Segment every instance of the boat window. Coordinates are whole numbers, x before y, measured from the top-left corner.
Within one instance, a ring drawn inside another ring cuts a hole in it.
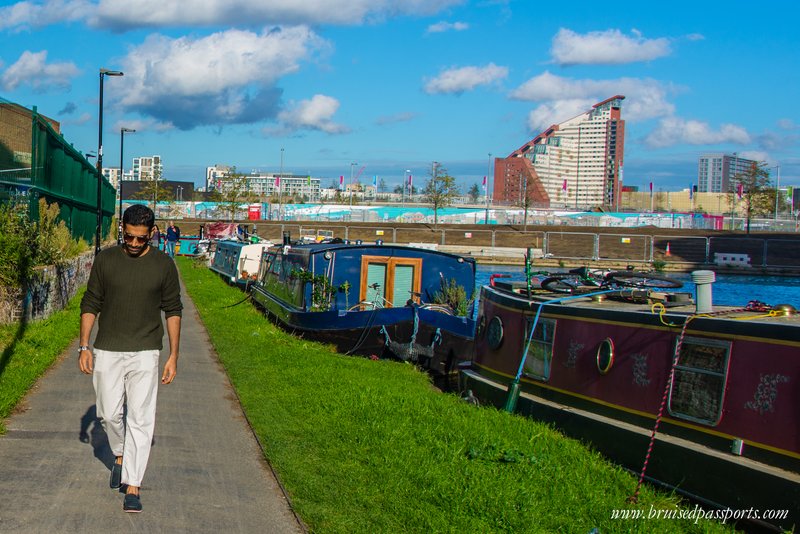
[[[726,341],[687,337],[682,342],[680,355],[670,390],[668,407],[670,414],[676,417],[711,425],[717,425],[721,420],[731,343]]]
[[[421,276],[422,258],[404,258],[377,256],[363,256],[361,268],[361,285],[359,296],[361,301],[374,301],[383,298],[390,302],[392,306],[404,306],[412,296],[411,292],[419,292],[421,285]]]
[[[540,317],[532,337],[525,365],[524,371],[526,375],[545,381],[549,380],[550,375],[555,331],[557,322],[553,319],[545,319]],[[533,318],[529,316],[526,320],[525,335],[523,342],[522,350],[524,351],[533,323]]]
[[[379,263],[370,263],[367,267],[366,294],[363,300],[371,302],[381,302],[384,297],[385,299],[386,277],[387,265]]]
[[[414,278],[415,266],[411,265],[395,265],[394,288],[392,298],[392,306],[404,306],[408,300],[412,298],[412,293],[414,290]]]

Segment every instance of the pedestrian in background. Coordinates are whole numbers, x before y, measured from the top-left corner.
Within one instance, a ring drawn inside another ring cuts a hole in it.
[[[160,249],[161,233],[158,225],[154,225],[153,231],[151,239],[151,246],[156,249]]]
[[[172,258],[174,258],[176,245],[180,242],[180,231],[179,227],[175,226],[174,221],[170,221],[166,233],[166,238],[167,254]]]
[[[162,252],[150,246],[154,225],[154,214],[147,206],[133,204],[123,214],[123,245],[104,249],[95,257],[86,291],[81,302],[79,368],[83,373],[92,375],[96,398],[96,411],[105,431],[115,460],[111,468],[110,488],[127,487],[122,509],[126,512],[141,512],[142,508],[139,492],[147,465],[154,433],[158,384],[159,358],[164,330],[161,315],[164,311],[169,342],[169,355],[161,375],[161,384],[171,384],[177,373],[182,307],[177,266]],[[98,316],[98,327],[93,349],[89,347],[90,334]]]

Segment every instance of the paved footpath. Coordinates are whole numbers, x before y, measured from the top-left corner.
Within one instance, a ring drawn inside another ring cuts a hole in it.
[[[94,393],[90,377],[79,372],[77,364],[77,339],[27,396],[20,411],[7,421],[8,433],[0,438],[0,532],[49,533],[73,532],[268,533],[299,533],[303,531],[256,442],[191,300],[184,294],[181,349],[177,377],[173,383],[159,388],[156,427],[152,451],[142,490],[143,514],[129,514],[122,511],[123,494],[108,487],[112,457],[105,434],[95,414]],[[165,336],[162,364],[168,352]]]

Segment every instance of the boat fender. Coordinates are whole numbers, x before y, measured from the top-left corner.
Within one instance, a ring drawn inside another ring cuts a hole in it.
[[[775,315],[780,316],[791,316],[796,315],[797,311],[793,305],[789,304],[779,304],[774,306],[773,306],[771,311],[775,313]]]
[[[491,287],[495,287],[495,283],[494,282],[496,278],[510,278],[511,276],[512,275],[504,274],[492,274],[489,279]]]

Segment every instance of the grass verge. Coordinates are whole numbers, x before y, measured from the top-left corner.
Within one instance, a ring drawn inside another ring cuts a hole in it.
[[[20,323],[0,326],[0,346],[3,350],[0,354],[0,434],[5,432],[3,421],[12,411],[34,383],[53,363],[79,334],[80,302],[83,294],[83,289],[71,299],[67,307],[45,319],[27,323]]]
[[[456,397],[434,391],[427,376],[408,365],[339,355],[329,347],[290,336],[265,320],[261,313],[246,303],[230,308],[222,308],[242,300],[242,292],[228,286],[209,270],[179,257],[181,275],[268,458],[289,493],[296,511],[314,532],[337,533],[414,532],[589,532],[595,527],[601,532],[714,532],[727,530],[721,524],[691,519],[612,519],[614,508],[647,515],[653,510],[677,510],[677,499],[644,488],[638,505],[625,504],[635,485],[635,479],[585,447],[540,423],[490,408],[474,408]]]

